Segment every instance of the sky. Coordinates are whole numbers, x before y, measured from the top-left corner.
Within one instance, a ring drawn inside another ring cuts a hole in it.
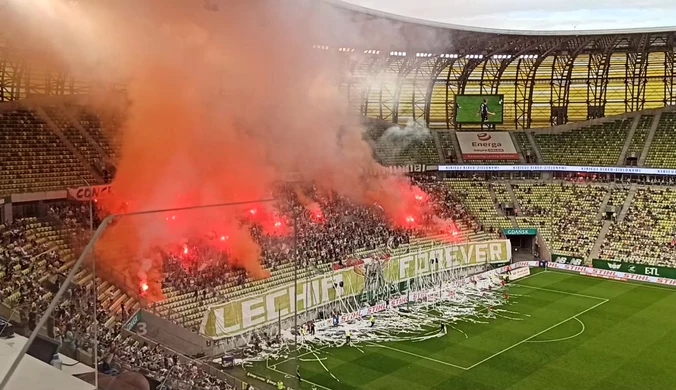
[[[478,1],[474,0],[346,0],[344,1],[365,7],[400,15],[439,22],[478,27],[518,30],[575,30],[639,28],[676,26],[676,0],[598,0],[594,1],[584,0],[515,0],[509,1],[487,0]]]

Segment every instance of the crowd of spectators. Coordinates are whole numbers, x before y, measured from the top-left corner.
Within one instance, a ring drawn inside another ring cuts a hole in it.
[[[600,253],[600,258],[605,259],[661,266],[676,267],[676,189],[665,187],[644,187],[638,189],[623,221],[614,222],[605,238]]]
[[[49,243],[39,236],[45,232],[40,232],[41,227],[32,220],[22,220],[3,225],[0,241],[0,278],[2,282],[0,286],[0,302],[5,302],[20,313],[23,318],[27,318],[27,324],[31,327],[35,326],[37,315],[46,309],[52,297],[52,292],[42,282],[52,276],[59,275],[64,264],[56,250],[50,248]]]
[[[106,366],[118,366],[128,370],[140,371],[171,389],[186,388],[205,390],[230,390],[230,386],[223,381],[203,371],[198,364],[160,347],[138,346],[135,340],[120,333],[127,316],[105,310],[107,305],[96,297],[93,282],[82,285],[73,284],[54,311],[48,325],[48,331],[61,346],[60,352],[72,357],[77,357],[78,351],[93,352],[95,335],[98,342],[99,356],[104,358]],[[63,268],[65,264],[57,248],[60,244],[59,238],[52,226],[34,219],[24,219],[5,224],[0,229],[0,275],[2,282],[0,290],[0,301],[19,315],[28,330],[33,330],[47,307],[67,270]],[[88,211],[78,205],[53,206],[50,212],[67,217],[62,221],[72,228],[76,227],[73,221],[85,222],[88,218]],[[116,318],[109,327],[104,325],[110,317]]]
[[[489,227],[484,226],[477,216],[469,210],[463,198],[466,195],[461,192],[454,191],[449,186],[447,181],[438,179],[433,176],[419,175],[412,178],[413,183],[421,188],[430,197],[431,215],[444,220],[450,220],[454,222],[457,227],[466,229],[476,233],[487,232],[493,234],[493,230]]]
[[[106,352],[103,362],[103,369],[108,372],[118,369],[115,365],[118,361],[121,369],[138,371],[162,384],[168,389],[228,390],[233,388],[224,381],[209,374],[202,369],[199,363],[181,356],[166,349],[158,344],[152,346],[145,342],[141,342],[130,337],[124,338],[120,336],[111,338],[107,334],[102,341],[102,347]]]
[[[484,233],[484,226],[464,205],[459,194],[451,191],[446,182],[423,176],[412,178],[412,183],[422,189],[429,198],[424,202],[429,210],[422,219],[406,227],[395,226],[388,221],[382,208],[377,205],[359,205],[335,193],[322,192],[312,185],[280,185],[275,190],[277,218],[282,219],[289,228],[284,235],[271,232],[262,225],[271,221],[262,222],[256,218],[244,218],[241,222],[249,226],[252,236],[261,246],[261,262],[266,269],[274,270],[293,258],[294,242],[297,246],[299,263],[303,267],[339,263],[355,254],[408,244],[413,236],[425,234],[449,234],[448,221],[452,221],[456,232],[471,231],[475,233]],[[203,240],[196,239],[187,243],[185,248],[164,253],[164,285],[181,294],[195,294],[191,302],[212,298],[218,295],[217,287],[229,283],[235,278],[240,285],[245,285],[249,279],[245,270],[227,261],[227,254],[214,252],[208,245],[199,245]],[[298,235],[293,235],[294,218]],[[171,316],[172,308],[164,314]],[[201,259],[211,259],[207,263]]]
[[[333,192],[323,192],[312,185],[282,184],[275,189],[274,196],[277,200],[273,217],[258,215],[269,212],[243,213],[241,222],[249,227],[253,238],[260,244],[262,265],[274,274],[275,270],[287,269],[293,258],[294,244],[297,248],[299,265],[303,274],[318,272],[329,269],[332,264],[340,265],[343,260],[361,256],[382,255],[390,249],[409,243],[412,237],[423,234],[451,233],[439,230],[440,220],[457,220],[463,232],[470,228],[478,231],[483,229],[457,201],[457,197],[449,192],[448,188],[433,181],[416,180],[429,194],[429,201],[421,200],[428,206],[433,217],[416,218],[415,222],[396,225],[389,223],[384,211],[378,204],[360,205]],[[189,243],[187,249],[165,254],[164,265],[167,300],[156,303],[153,307],[158,313],[195,331],[204,307],[217,299],[221,301],[240,294],[241,289],[232,289],[233,284],[247,288],[255,286],[256,282],[251,283],[245,270],[226,260],[227,253],[215,253],[209,247],[198,245],[199,239]],[[268,288],[285,281],[284,276],[263,281]],[[271,228],[272,221],[281,221],[282,229]],[[294,224],[298,234],[293,234]]]
[[[601,230],[602,222],[598,217],[599,211],[604,197],[608,191],[608,187],[590,184],[546,183],[520,183],[512,186],[520,207],[517,219],[519,227],[535,227],[539,229],[549,244],[552,253],[585,257],[589,255]]]
[[[92,351],[95,333],[98,341],[99,353],[110,364],[133,370],[142,370],[159,381],[172,378],[203,389],[226,388],[224,383],[202,371],[197,364],[182,360],[159,346],[138,345],[135,340],[122,336],[121,327],[129,314],[123,305],[120,311],[108,311],[111,305],[101,302],[101,291],[95,290],[92,282],[72,287],[53,313],[53,336],[61,343],[63,352],[72,356],[79,350]],[[31,330],[48,305],[62,278],[49,278],[55,275],[64,276],[67,271],[66,262],[57,250],[63,235],[55,234],[59,230],[82,244],[91,236],[88,204],[52,204],[42,221],[18,221],[6,227],[2,237],[4,250],[0,253],[3,287],[0,291],[0,299],[12,307],[21,308]],[[330,263],[339,261],[358,250],[382,248],[388,243],[405,244],[415,232],[411,229],[391,227],[379,205],[361,206],[335,194],[322,193],[312,186],[303,186],[304,202],[293,196],[297,189],[283,186],[278,189],[281,201],[278,205],[280,214],[290,221],[296,216],[298,229],[297,240],[299,258],[306,264],[311,261]],[[195,266],[187,269],[185,259],[166,252],[164,258],[164,281],[183,291],[204,294],[235,274],[243,285],[247,280],[245,271],[223,259],[200,267],[199,261],[191,262]],[[250,226],[253,238],[262,246],[262,260],[265,266],[272,269],[291,258],[292,235],[266,234],[260,226],[252,222]],[[434,182],[425,180],[418,182],[435,199],[434,211],[442,218],[456,218],[479,230],[481,226],[461,207],[456,207],[456,199]],[[49,238],[39,243],[32,230],[33,224],[52,233]],[[209,248],[193,245],[190,251],[191,256],[198,257],[207,255]],[[37,273],[36,255],[42,259]]]

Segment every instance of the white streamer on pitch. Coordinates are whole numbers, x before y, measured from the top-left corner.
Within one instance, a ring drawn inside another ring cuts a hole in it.
[[[428,301],[419,302],[388,309],[374,315],[374,326],[366,317],[324,329],[317,329],[315,334],[304,334],[298,336],[299,346],[297,356],[314,355],[316,359],[306,359],[318,362],[327,370],[319,356],[328,349],[346,346],[346,331],[351,332],[351,341],[348,345],[364,353],[360,345],[372,346],[372,344],[399,342],[419,342],[445,336],[447,326],[468,338],[467,334],[455,325],[463,322],[485,324],[491,319],[500,317],[512,320],[521,320],[528,315],[503,308],[508,302],[504,295],[504,290],[495,279],[480,288],[472,284],[455,288],[451,290],[447,287],[432,290],[428,296]],[[295,335],[289,330],[283,330],[281,345],[264,346],[263,351],[255,356],[236,362],[243,364],[266,360],[277,361],[290,358]],[[513,294],[512,299],[519,297]],[[441,324],[445,325],[443,332]]]

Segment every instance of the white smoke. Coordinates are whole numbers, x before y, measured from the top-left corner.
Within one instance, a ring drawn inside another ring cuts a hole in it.
[[[409,119],[405,126],[396,125],[389,128],[375,141],[375,150],[379,158],[386,157],[382,154],[395,158],[400,156],[415,142],[424,142],[432,137],[431,133],[426,124]]]

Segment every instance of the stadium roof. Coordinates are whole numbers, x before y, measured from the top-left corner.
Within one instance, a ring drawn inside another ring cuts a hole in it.
[[[551,23],[552,18],[560,17],[563,12],[556,12],[560,9],[567,8],[571,12],[570,7],[563,7],[559,4],[553,3],[546,7],[539,6],[531,12],[525,11],[523,7],[515,9],[514,14],[527,14],[523,19],[510,23],[508,15],[506,20],[501,16],[500,20],[503,26],[520,22],[531,22],[526,27],[516,29],[490,28],[471,26],[472,20],[487,20],[479,24],[485,25],[494,20],[497,15],[488,3],[489,12],[479,12],[474,17],[464,18],[472,7],[462,6],[460,12],[456,12],[458,7],[449,2],[444,6],[448,12],[440,12],[441,16],[435,16],[435,6],[426,7],[421,4],[411,7],[407,3],[394,1],[381,1],[388,6],[380,6],[376,0],[327,0],[327,1],[344,8],[384,18],[434,27],[439,27],[455,30],[502,34],[541,35],[593,35],[642,33],[672,31],[676,31],[676,25],[670,25],[674,22],[668,17],[659,18],[656,14],[662,13],[671,14],[663,6],[671,7],[667,1],[662,4],[646,4],[610,7],[601,5],[596,7],[592,10],[586,9],[591,15],[600,14],[604,17],[610,16],[614,25],[625,23],[637,26],[653,24],[644,28],[628,28],[616,29],[612,28],[578,29],[571,25],[574,29],[557,28],[556,19]],[[441,21],[449,18],[451,11],[461,16],[452,19],[469,19],[465,24],[454,24]],[[579,20],[574,23],[586,26],[599,26],[594,17],[589,17],[593,20]],[[528,28],[534,24],[538,26],[544,24],[553,24],[554,27],[541,30]],[[419,17],[403,16],[404,9],[413,9]],[[644,9],[648,15],[642,16],[635,13]],[[506,3],[501,9],[513,7],[512,3]],[[538,23],[533,23],[537,15]],[[385,12],[385,8],[393,12]],[[565,15],[571,17],[570,12]],[[573,11],[582,11],[578,9]]]
[[[325,33],[325,39],[320,43],[334,46],[339,45],[352,45],[358,49],[366,43],[382,51],[395,51],[470,54],[481,54],[488,56],[498,54],[509,54],[513,55],[530,54],[549,55],[564,52],[586,53],[611,51],[616,52],[642,52],[663,51],[674,46],[676,27],[630,29],[618,30],[558,31],[526,31],[493,29],[462,26],[423,20],[388,13],[362,7],[339,0],[323,0],[339,13],[346,14],[349,19],[362,33],[353,39],[338,27]]]

